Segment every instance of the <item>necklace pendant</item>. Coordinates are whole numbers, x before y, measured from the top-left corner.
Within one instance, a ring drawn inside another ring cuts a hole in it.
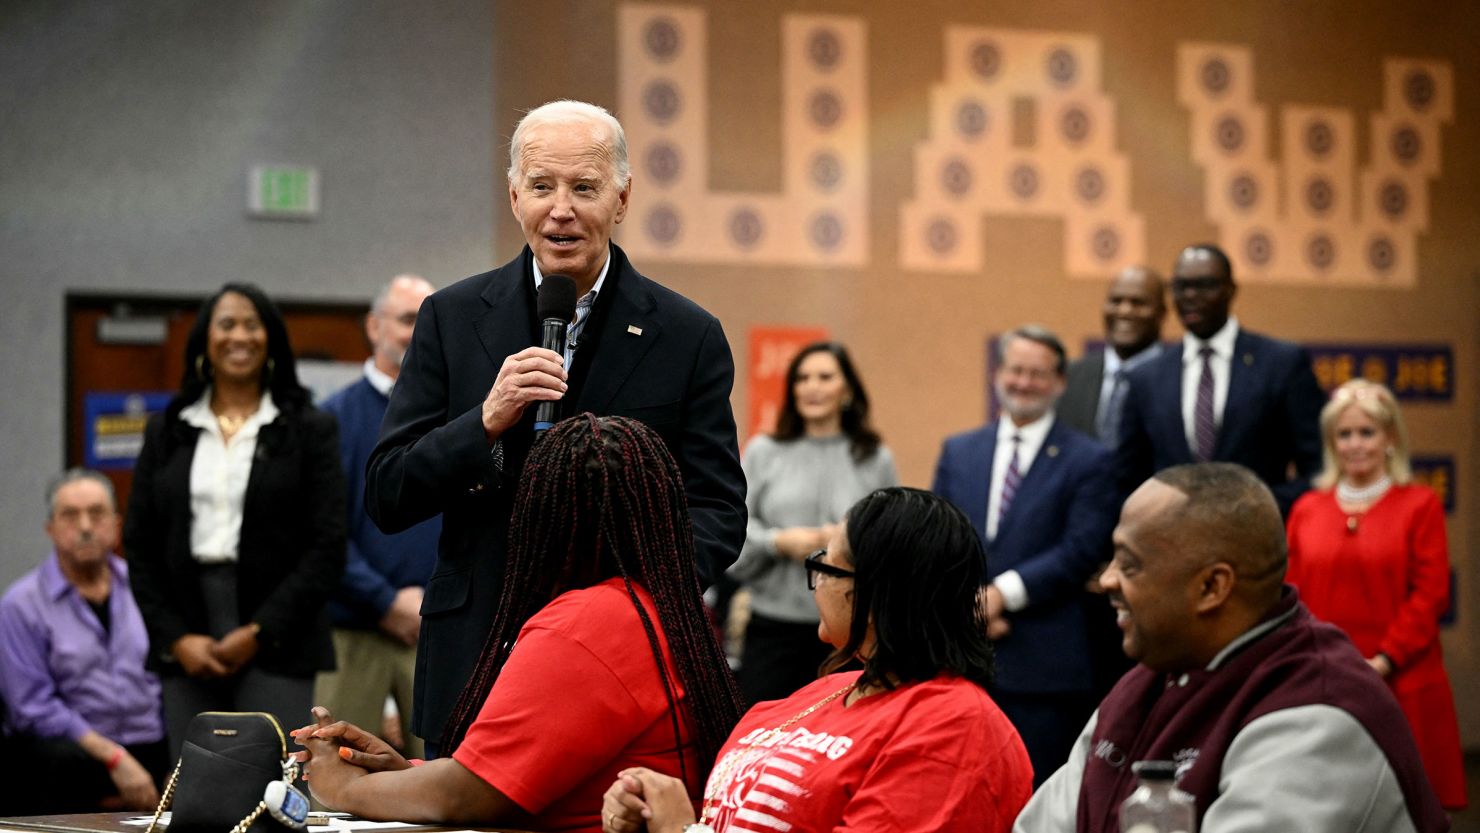
[[[1347,530],[1349,534],[1354,534],[1358,531],[1359,521],[1358,516],[1354,515],[1350,515],[1347,517],[1346,524]]]

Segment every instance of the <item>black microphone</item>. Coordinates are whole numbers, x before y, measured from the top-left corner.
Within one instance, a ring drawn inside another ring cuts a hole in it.
[[[567,327],[573,320],[577,301],[576,287],[572,278],[562,275],[545,275],[537,293],[537,316],[542,322],[541,347],[563,355],[566,347]],[[559,401],[540,401],[536,407],[534,431],[538,433],[548,429],[555,423]]]

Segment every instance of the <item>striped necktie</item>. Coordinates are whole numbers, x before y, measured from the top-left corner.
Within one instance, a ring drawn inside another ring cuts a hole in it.
[[[1108,399],[1102,403],[1097,426],[1097,432],[1103,444],[1113,450],[1118,443],[1120,424],[1128,388],[1128,373],[1123,365],[1115,371],[1111,390]]]
[[[1210,347],[1204,346],[1200,351],[1202,366],[1194,408],[1194,434],[1198,461],[1205,462],[1212,460],[1218,431],[1213,412],[1214,386],[1211,363],[1214,352]]]
[[[1008,467],[1004,476],[999,504],[998,525],[999,531],[1002,520],[1006,515],[1015,497],[1016,492],[1021,484],[1021,472],[1019,466],[1019,449],[1021,441],[1020,434],[1015,433],[1012,438],[1012,449]]]

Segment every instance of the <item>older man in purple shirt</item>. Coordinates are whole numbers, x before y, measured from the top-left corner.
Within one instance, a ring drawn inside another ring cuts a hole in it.
[[[45,528],[54,545],[54,554],[11,586],[0,600],[0,690],[5,706],[5,728],[14,758],[25,762],[4,789],[19,806],[13,812],[55,813],[110,809],[151,809],[159,802],[158,784],[169,764],[162,717],[159,680],[144,668],[148,639],[142,618],[129,589],[126,562],[112,553],[119,537],[119,521],[111,481],[95,471],[73,468],[54,480],[48,491],[49,516]]]

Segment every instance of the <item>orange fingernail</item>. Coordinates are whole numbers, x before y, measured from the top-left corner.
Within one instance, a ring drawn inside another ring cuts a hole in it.
[[[339,747],[338,752],[339,756],[347,761],[351,758],[352,754],[351,750],[347,747]]]

